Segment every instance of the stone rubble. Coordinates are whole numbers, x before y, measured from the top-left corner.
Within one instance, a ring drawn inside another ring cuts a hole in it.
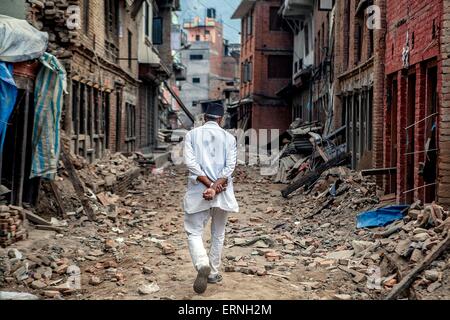
[[[237,197],[242,209],[238,216],[231,214],[227,228],[223,264],[224,274],[238,273],[264,281],[283,282],[312,299],[376,299],[384,297],[445,235],[449,214],[436,205],[425,207],[418,203],[413,205],[404,219],[382,228],[356,229],[356,215],[360,212],[384,206],[380,192],[373,181],[345,168],[334,168],[324,172],[312,190],[299,190],[288,199],[283,199],[277,191],[268,191],[273,185],[269,177],[260,177],[255,170],[238,167],[235,180]],[[190,278],[174,274],[169,268],[177,266],[186,247],[182,213],[179,206],[184,190],[177,185],[185,183],[184,169],[175,168],[166,171],[160,176],[145,174],[134,180],[125,195],[120,196],[108,191],[88,199],[96,210],[96,221],[89,221],[83,212],[68,217],[63,231],[55,234],[52,241],[26,250],[14,247],[0,252],[0,287],[10,290],[28,291],[44,299],[76,299],[86,291],[91,292],[104,288],[116,287],[117,297],[154,295],[169,296],[168,281],[185,282]],[[441,257],[419,276],[413,285],[415,294],[422,297],[432,294],[441,294],[449,271],[450,262]],[[70,237],[71,246],[56,245],[61,237]],[[339,181],[336,196],[330,195],[329,189]],[[317,213],[317,208],[331,199],[330,205]],[[81,291],[75,284],[77,273],[81,276]],[[397,231],[384,236],[391,228]],[[137,280],[135,289],[128,287]],[[163,272],[170,273],[165,278],[161,278]],[[137,260],[136,253],[146,260]],[[166,212],[177,212],[171,216]]]

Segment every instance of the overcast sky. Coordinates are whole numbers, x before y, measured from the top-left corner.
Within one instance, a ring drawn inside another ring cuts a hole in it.
[[[230,18],[232,14],[240,2],[242,0],[181,0],[181,10],[180,14],[181,22],[185,19],[193,18],[195,16],[206,16],[206,7],[211,7],[216,9],[218,17],[222,18],[224,23],[224,27],[225,39],[227,39],[233,43],[240,42],[240,20],[231,20]]]

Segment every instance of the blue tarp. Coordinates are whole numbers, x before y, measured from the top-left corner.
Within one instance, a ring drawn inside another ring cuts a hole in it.
[[[67,93],[66,88],[66,71],[57,58],[47,52],[39,59],[43,66],[36,77],[35,92],[35,114],[32,141],[32,167],[30,177],[42,177],[46,179],[53,180],[56,175],[60,149],[60,124],[61,112],[63,101],[63,94]]]
[[[369,211],[361,213],[357,216],[357,228],[361,228],[380,227],[385,226],[397,220],[402,220],[404,213],[409,207],[408,205],[395,205],[393,206],[389,206],[377,209],[378,210]]]
[[[6,133],[9,119],[14,108],[17,96],[17,88],[13,76],[13,65],[9,63],[1,62],[0,60],[0,153],[2,153]]]

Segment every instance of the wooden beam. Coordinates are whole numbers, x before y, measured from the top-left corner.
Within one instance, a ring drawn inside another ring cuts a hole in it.
[[[88,217],[91,221],[95,220],[95,214],[93,209],[86,194],[82,183],[78,176],[68,153],[66,149],[65,143],[62,143],[61,148],[61,158],[67,171],[69,177],[74,187],[76,193],[81,202]]]
[[[194,117],[187,108],[179,97],[170,86],[167,82],[168,81],[164,81],[164,84],[165,86],[178,103],[185,113],[193,123],[195,123],[195,119]]]
[[[397,298],[404,290],[408,289],[418,274],[424,270],[436,259],[449,247],[450,243],[450,232],[446,238],[437,245],[424,259],[403,278],[400,283],[397,284],[386,297],[385,300],[392,300]]]
[[[63,228],[50,225],[35,225],[36,229],[41,230],[50,231],[54,231],[58,233],[62,233],[64,230]]]
[[[25,213],[27,220],[28,220],[36,224],[42,225],[46,225],[50,226],[51,224],[50,222],[35,214],[28,210],[24,210],[23,212]]]
[[[397,169],[396,167],[392,167],[390,168],[378,168],[363,170],[361,172],[362,176],[369,176],[390,175],[395,175],[397,171]]]
[[[63,219],[67,218],[67,216],[66,211],[64,207],[62,198],[61,197],[59,188],[56,185],[54,181],[50,181],[50,184],[49,182],[52,191],[55,197],[58,207],[61,217],[65,218]]]
[[[329,169],[343,164],[349,160],[349,154],[345,153],[339,155],[335,158],[321,165],[314,170],[306,174],[301,178],[290,185],[286,188],[282,190],[282,196],[286,198],[292,193],[298,189],[304,186],[308,188],[316,182],[323,172]]]

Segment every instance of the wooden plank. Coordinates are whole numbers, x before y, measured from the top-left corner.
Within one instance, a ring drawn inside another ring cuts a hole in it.
[[[50,226],[51,224],[50,222],[44,219],[28,210],[24,210],[23,212],[25,213],[27,220],[28,220],[36,224],[42,225],[46,225]]]
[[[338,268],[343,271],[348,273],[352,276],[352,280],[357,283],[359,283],[365,280],[366,280],[366,275],[362,273],[344,266],[339,265]]]
[[[167,82],[168,81],[164,81],[164,85],[175,99],[184,112],[193,123],[195,123],[195,118],[192,114],[184,104],[182,100],[180,98],[174,91]]]
[[[321,147],[317,145],[316,147],[319,153],[326,163],[327,162],[329,161],[329,159]]]
[[[349,160],[349,154],[344,153],[329,161],[321,165],[313,171],[306,174],[304,176],[293,183],[286,188],[282,190],[282,196],[286,198],[292,193],[298,189],[304,186],[308,188],[315,183],[315,182],[320,176],[323,172],[330,168],[338,166],[344,163]]]
[[[322,206],[313,212],[305,216],[305,219],[309,219],[315,216],[316,215],[320,214],[323,210],[328,208],[334,201],[334,198],[331,198],[326,201],[325,202]]]
[[[361,171],[362,176],[371,176],[388,175],[392,175],[396,174],[397,170],[397,168],[396,167],[393,167],[389,168],[376,168],[364,170]]]
[[[88,198],[85,194],[83,185],[78,176],[68,153],[66,147],[64,143],[62,143],[61,150],[61,158],[67,171],[69,178],[73,185],[76,193],[81,202],[88,217],[91,221],[95,220],[95,215]]]
[[[446,238],[437,245],[426,257],[401,280],[401,282],[396,285],[386,297],[385,300],[392,300],[397,298],[404,290],[408,289],[418,274],[424,270],[445,251],[449,247],[450,243],[450,232]]]
[[[63,228],[50,225],[35,225],[36,229],[40,230],[53,231],[60,233],[61,233],[65,230]]]
[[[59,188],[56,185],[54,181],[50,181],[50,186],[53,193],[55,197],[58,207],[60,214],[64,219],[68,217],[67,216],[66,211],[64,207],[62,198],[61,197]]]

